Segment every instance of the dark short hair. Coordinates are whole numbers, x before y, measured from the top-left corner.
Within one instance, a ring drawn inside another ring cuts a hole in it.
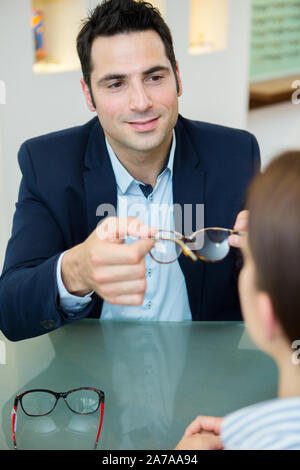
[[[178,92],[179,86],[176,71],[176,61],[173,46],[173,41],[169,28],[163,19],[158,9],[153,7],[150,3],[142,1],[128,0],[105,0],[95,8],[84,22],[83,26],[77,37],[77,50],[81,64],[82,71],[84,80],[91,92],[91,74],[92,70],[91,55],[91,50],[94,39],[100,36],[111,36],[122,33],[139,32],[150,30],[154,30],[160,37],[165,47],[166,55],[170,62],[174,73]]]
[[[264,172],[255,178],[249,190],[246,206],[249,210],[249,246],[256,268],[256,285],[258,289],[266,292],[270,295],[275,313],[288,339],[292,342],[300,337],[300,323],[299,319],[300,309],[300,151],[291,151],[280,155],[271,162]]]

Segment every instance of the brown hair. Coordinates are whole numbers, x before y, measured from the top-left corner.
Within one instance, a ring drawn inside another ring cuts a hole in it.
[[[300,338],[300,151],[291,151],[280,155],[271,162],[265,172],[256,177],[249,189],[246,205],[249,212],[249,245],[256,267],[256,280],[257,288],[269,294],[278,319],[290,342]]]
[[[162,17],[158,9],[152,6],[152,4],[144,1],[126,0],[104,0],[95,9],[91,11],[89,17],[85,20],[81,30],[77,37],[77,50],[81,64],[84,80],[91,92],[91,75],[92,69],[91,54],[91,50],[94,39],[100,36],[111,36],[122,33],[139,32],[154,30],[160,37],[164,45],[167,57],[171,64],[175,77],[178,93],[179,91],[179,84],[177,76],[177,69],[172,36],[169,28]]]

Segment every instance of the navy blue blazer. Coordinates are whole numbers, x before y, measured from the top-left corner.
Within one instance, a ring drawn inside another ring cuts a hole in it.
[[[3,270],[0,280],[0,328],[8,339],[15,341],[37,336],[71,322],[87,317],[97,318],[101,313],[103,300],[95,294],[86,308],[76,315],[66,315],[60,306],[56,278],[56,267],[59,255],[65,250],[84,241],[102,219],[96,215],[97,206],[104,203],[117,205],[117,193],[116,182],[106,147],[104,134],[99,121],[96,117],[84,125],[31,139],[22,144],[18,156],[22,177],[14,217],[11,237],[8,243]],[[176,148],[173,172],[173,199],[176,204],[204,204],[205,226],[233,227],[237,214],[243,207],[246,190],[254,174],[260,167],[259,148],[255,137],[248,132],[206,123],[188,120],[179,115],[175,129],[176,135]],[[237,289],[235,262],[236,249],[231,249],[230,254],[221,262],[212,264],[199,261],[194,263],[182,255],[179,260],[185,278],[193,320],[207,321],[242,320]]]

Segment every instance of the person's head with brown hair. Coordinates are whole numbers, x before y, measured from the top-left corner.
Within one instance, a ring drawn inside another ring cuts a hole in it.
[[[240,276],[239,285],[243,314],[251,335],[256,343],[279,362],[292,353],[292,343],[296,340],[300,340],[300,151],[292,151],[283,154],[273,160],[262,174],[257,175],[248,191],[246,206],[249,211],[249,222],[248,235],[243,243],[244,265]],[[286,355],[282,352],[284,347]]]

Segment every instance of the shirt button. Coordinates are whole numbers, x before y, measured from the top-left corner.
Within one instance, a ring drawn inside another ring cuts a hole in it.
[[[147,310],[148,309],[151,309],[152,305],[151,301],[148,301],[146,305]]]
[[[150,278],[152,275],[152,269],[150,268],[148,268],[147,272],[147,276]]]

